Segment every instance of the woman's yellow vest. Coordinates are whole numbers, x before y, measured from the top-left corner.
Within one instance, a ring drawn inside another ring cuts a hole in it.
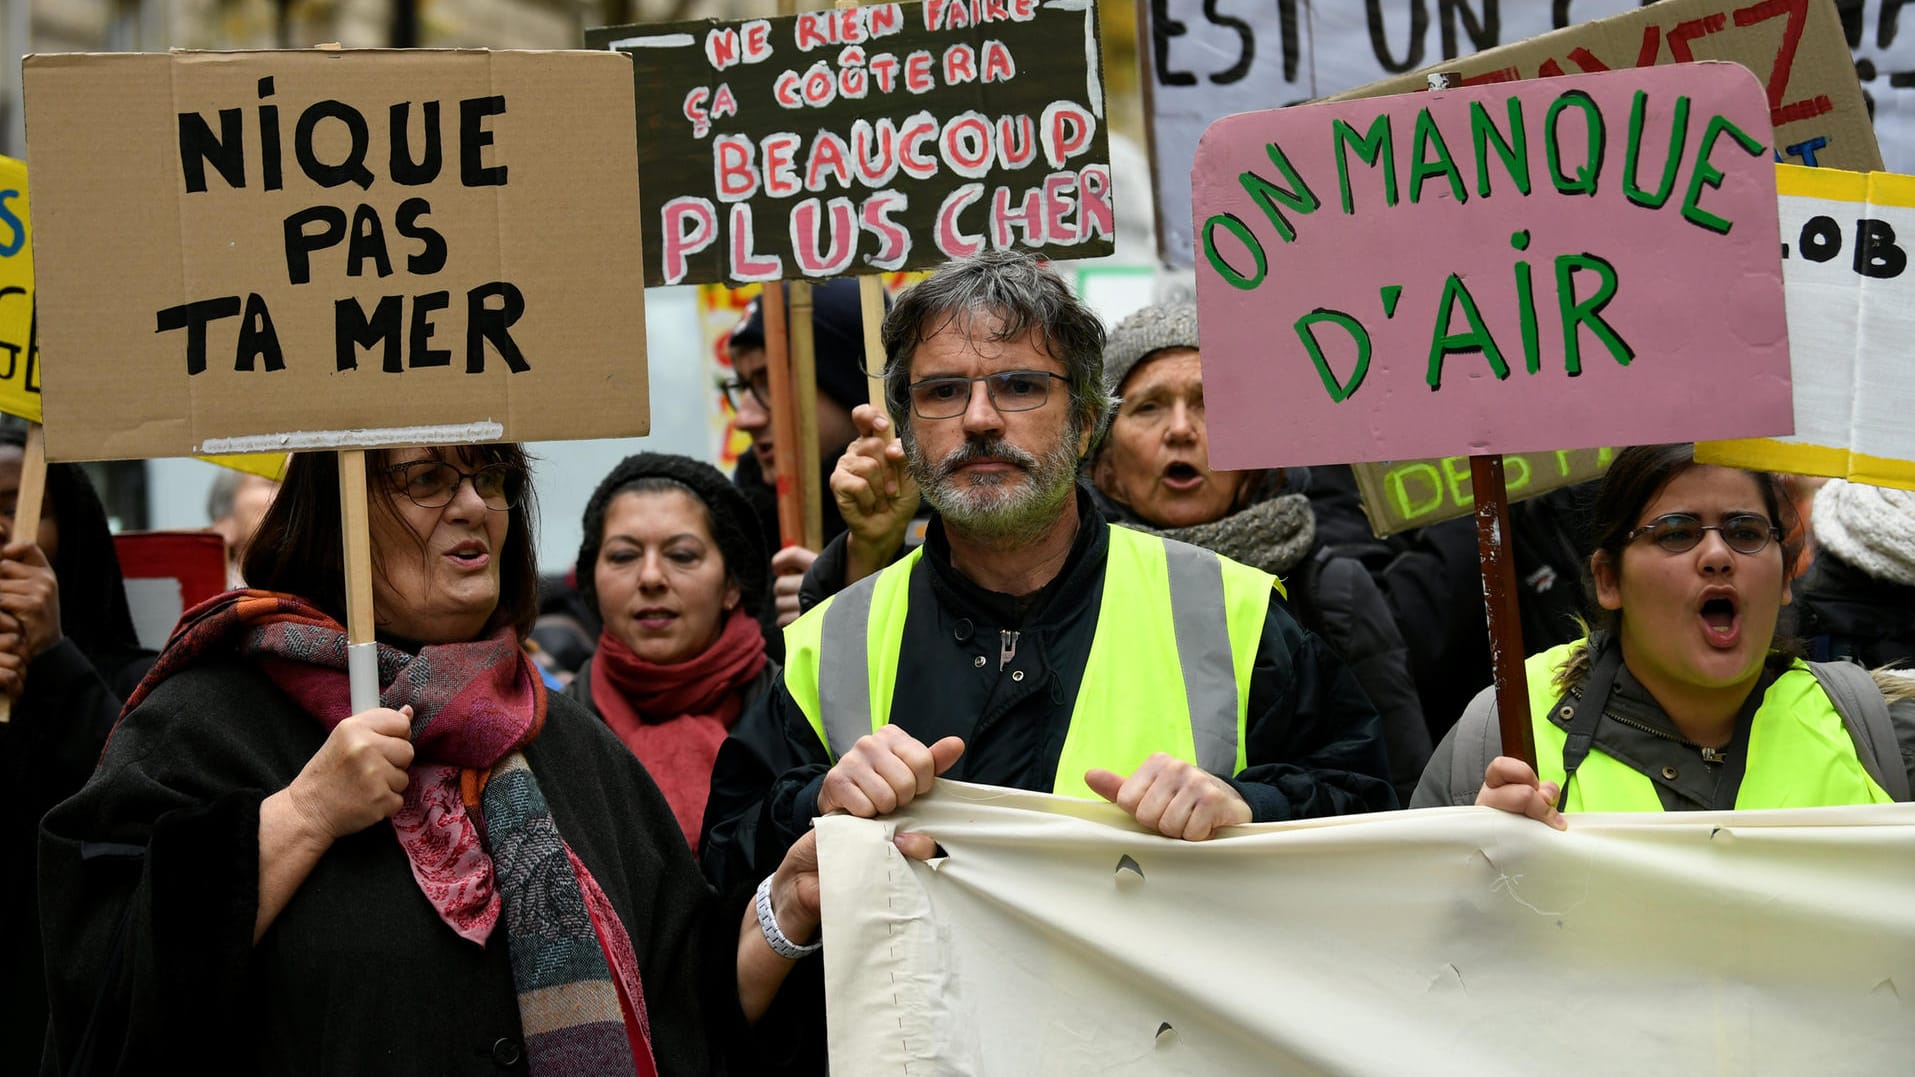
[[[1244,770],[1249,679],[1273,591],[1283,593],[1277,577],[1190,545],[1111,525],[1103,588],[1096,628],[1052,788],[1056,794],[1097,800],[1082,780],[1086,770],[1098,767],[1129,775],[1154,752],[1164,752],[1226,777]],[[894,720],[909,725],[909,708],[940,706],[939,700],[892,700],[907,611],[910,576],[922,549],[849,587],[787,627],[784,684],[835,762],[859,738]]]
[[[1764,809],[1885,803],[1893,800],[1867,773],[1843,719],[1806,664],[1797,659],[1769,686],[1753,718],[1747,751],[1746,771],[1735,800],[1736,809]],[[1562,808],[1567,811],[1661,811],[1663,806],[1654,782],[1646,775],[1596,748],[1578,768]],[[1530,657],[1525,664],[1540,779],[1563,784],[1566,731],[1551,720],[1552,711],[1563,700],[1554,678],[1584,644],[1578,640]]]

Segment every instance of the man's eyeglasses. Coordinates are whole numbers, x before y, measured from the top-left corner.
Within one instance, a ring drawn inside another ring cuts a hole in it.
[[[760,409],[768,411],[770,394],[768,373],[761,371],[750,379],[736,378],[721,383],[720,387],[733,411],[737,412],[748,394]]]
[[[984,382],[991,405],[1001,412],[1008,413],[1035,410],[1046,405],[1051,382],[1065,380],[1063,376],[1048,371],[1012,370],[974,377],[938,377],[921,380],[908,386],[913,411],[918,417],[929,420],[946,419],[962,415],[970,404],[973,382]]]
[[[394,465],[384,469],[391,478],[394,489],[422,508],[437,508],[446,506],[455,498],[460,484],[470,478],[474,489],[488,509],[499,511],[509,510],[521,502],[526,487],[527,473],[516,465],[505,463],[488,464],[470,473],[441,460],[422,459]]]
[[[1698,517],[1683,512],[1662,516],[1628,532],[1624,541],[1633,542],[1637,537],[1647,536],[1666,552],[1681,553],[1694,549],[1702,540],[1705,532],[1716,531],[1730,549],[1745,555],[1754,555],[1765,549],[1771,541],[1780,541],[1780,531],[1765,516],[1747,513],[1734,514],[1727,517],[1718,525],[1703,525]]]

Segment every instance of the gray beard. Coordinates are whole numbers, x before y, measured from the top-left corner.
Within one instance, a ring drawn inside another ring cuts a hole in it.
[[[1074,492],[1077,463],[1074,451],[1074,436],[1068,431],[1041,458],[998,438],[981,441],[970,440],[935,464],[925,459],[915,438],[904,440],[908,466],[919,485],[924,500],[939,512],[947,526],[965,535],[993,543],[1026,542],[1041,536],[1055,521]],[[1001,475],[958,477],[954,474],[963,465],[988,458],[1014,464],[1024,471],[1029,481],[1016,488],[1007,488]]]

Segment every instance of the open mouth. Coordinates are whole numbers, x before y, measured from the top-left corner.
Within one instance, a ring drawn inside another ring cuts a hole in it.
[[[1711,641],[1723,645],[1732,645],[1739,634],[1739,621],[1737,603],[1731,596],[1717,596],[1706,599],[1700,607],[1699,614]]]
[[[1164,483],[1174,489],[1188,489],[1201,483],[1203,476],[1202,471],[1193,465],[1180,461],[1171,463],[1164,471]]]

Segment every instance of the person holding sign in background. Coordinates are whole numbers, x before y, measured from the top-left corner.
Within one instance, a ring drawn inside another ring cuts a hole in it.
[[[449,1066],[528,1066],[533,1074],[696,1073],[749,1065],[744,1021],[761,1013],[819,920],[812,842],[799,844],[760,889],[756,911],[713,901],[667,805],[633,756],[575,702],[544,690],[519,644],[536,611],[533,518],[525,453],[513,445],[366,452],[381,706],[349,716],[337,456],[298,455],[246,558],[245,576],[264,590],[230,592],[190,610],[114,732],[94,781],[44,821],[43,880],[53,1016],[48,1073],[108,1069],[437,1073]]]
[[[850,411],[868,398],[869,392],[863,366],[864,338],[858,281],[844,278],[813,285],[812,294],[818,404],[817,434],[822,467],[828,477],[857,434]],[[795,446],[778,446],[773,439],[763,305],[754,298],[746,315],[731,333],[728,345],[735,378],[724,386],[735,414],[735,426],[753,440],[751,452],[740,457],[733,478],[759,512],[765,535],[778,536],[775,486],[800,457]],[[801,580],[819,552],[799,546],[785,546],[771,557],[777,628],[791,623],[800,613],[798,593]],[[822,499],[824,538],[829,541],[846,527],[832,498]]]
[[[765,546],[758,519],[745,497],[714,467],[688,457],[647,452],[626,458],[602,481],[586,505],[575,574],[582,597],[603,625],[596,647],[565,691],[598,715],[642,762],[669,802],[690,846],[697,848],[714,760],[729,727],[773,683],[779,667],[768,659],[760,626],[770,604]]]
[[[47,1001],[38,911],[36,852],[39,821],[50,808],[79,790],[90,776],[123,702],[152,662],[152,653],[139,647],[105,510],[84,469],[72,464],[49,464],[45,476],[45,506],[35,538],[12,535],[12,520],[21,479],[24,433],[13,427],[0,432],[0,530],[5,538],[0,564],[0,689],[14,700],[9,722],[0,723],[0,762],[7,790],[0,914],[0,943],[8,1003],[0,1020],[0,1072],[31,1073],[37,1068],[46,1027]]]
[[[1634,811],[1804,807],[1908,801],[1915,746],[1915,681],[1891,674],[1870,675],[1856,665],[1803,662],[1780,641],[1781,613],[1792,597],[1786,569],[1794,560],[1793,517],[1779,479],[1771,474],[1695,463],[1691,444],[1626,448],[1611,463],[1593,513],[1596,544],[1588,565],[1600,610],[1590,637],[1531,656],[1527,663],[1538,769],[1500,754],[1493,691],[1484,690],[1437,749],[1412,801],[1412,807],[1475,803],[1530,816],[1563,828],[1563,811]]]

